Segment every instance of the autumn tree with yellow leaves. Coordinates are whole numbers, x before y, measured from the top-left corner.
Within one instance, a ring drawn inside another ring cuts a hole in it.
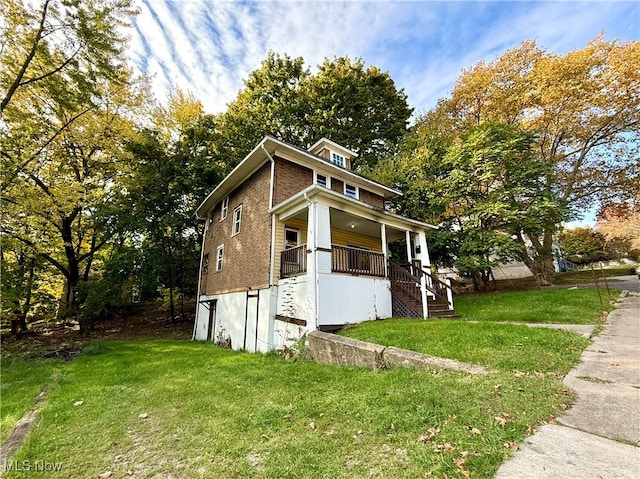
[[[585,48],[562,54],[551,53],[542,49],[533,41],[527,41],[490,62],[481,62],[463,71],[449,98],[441,100],[436,108],[417,122],[414,130],[422,128],[421,123],[429,123],[434,135],[454,143],[461,141],[470,129],[486,123],[514,125],[536,134],[534,149],[537,157],[549,166],[543,180],[544,188],[557,198],[558,207],[574,215],[581,210],[615,198],[624,198],[630,190],[629,185],[638,183],[640,166],[640,41],[608,41],[601,35],[588,43]],[[550,221],[538,233],[528,232],[521,241],[519,257],[542,281],[554,281],[552,245],[558,222]],[[439,119],[435,128],[433,118]],[[421,195],[417,195],[416,201],[421,201]]]

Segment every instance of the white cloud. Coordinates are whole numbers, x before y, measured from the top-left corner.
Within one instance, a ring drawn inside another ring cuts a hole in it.
[[[451,2],[283,1],[141,0],[141,13],[135,20],[136,29],[132,33],[131,55],[136,65],[154,75],[154,90],[161,101],[165,98],[169,90],[177,87],[193,92],[211,113],[222,111],[227,103],[233,100],[248,74],[260,65],[269,50],[305,58],[307,65],[313,68],[326,57],[342,56],[361,57],[369,64],[388,70],[399,88],[405,88],[411,105],[419,111],[432,106],[450,91],[462,68],[471,66],[481,59],[490,60],[525,39],[536,38],[540,46],[559,53],[582,47],[602,30],[607,30],[607,37],[639,38],[638,21],[640,5],[628,2]]]

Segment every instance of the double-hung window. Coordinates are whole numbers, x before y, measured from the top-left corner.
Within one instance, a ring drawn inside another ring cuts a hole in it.
[[[229,198],[228,196],[223,199],[223,200],[221,204],[221,215],[220,219],[221,221],[227,217],[229,205]]]
[[[216,259],[215,268],[216,272],[218,272],[222,270],[223,261],[224,249],[224,245],[220,245],[217,247],[216,254]]]
[[[237,234],[240,232],[241,226],[242,208],[242,204],[234,209],[233,216],[232,236]]]

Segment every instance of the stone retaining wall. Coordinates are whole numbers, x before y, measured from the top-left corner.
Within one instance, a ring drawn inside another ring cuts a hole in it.
[[[454,360],[432,356],[393,347],[386,347],[379,345],[319,331],[313,331],[308,336],[310,356],[317,362],[327,364],[350,365],[358,366],[376,370],[392,367],[414,367],[418,369],[426,369],[440,371],[461,371],[473,374],[486,374],[493,371],[485,367],[461,362]]]

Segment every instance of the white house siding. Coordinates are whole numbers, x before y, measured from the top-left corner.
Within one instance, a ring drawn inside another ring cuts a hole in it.
[[[251,352],[265,352],[274,348],[273,339],[274,332],[275,294],[271,287],[258,290],[251,290],[249,296],[246,291],[206,296],[201,297],[201,302],[198,309],[194,336],[196,340],[207,340],[209,323],[209,305],[204,305],[203,301],[217,300],[215,322],[214,341],[224,340],[230,338],[232,348],[237,350],[244,349]]]
[[[318,319],[319,325],[331,325],[353,323],[359,323],[365,321],[392,317],[392,303],[390,289],[390,281],[386,279],[335,274],[330,275],[320,274],[319,279],[319,305]]]

